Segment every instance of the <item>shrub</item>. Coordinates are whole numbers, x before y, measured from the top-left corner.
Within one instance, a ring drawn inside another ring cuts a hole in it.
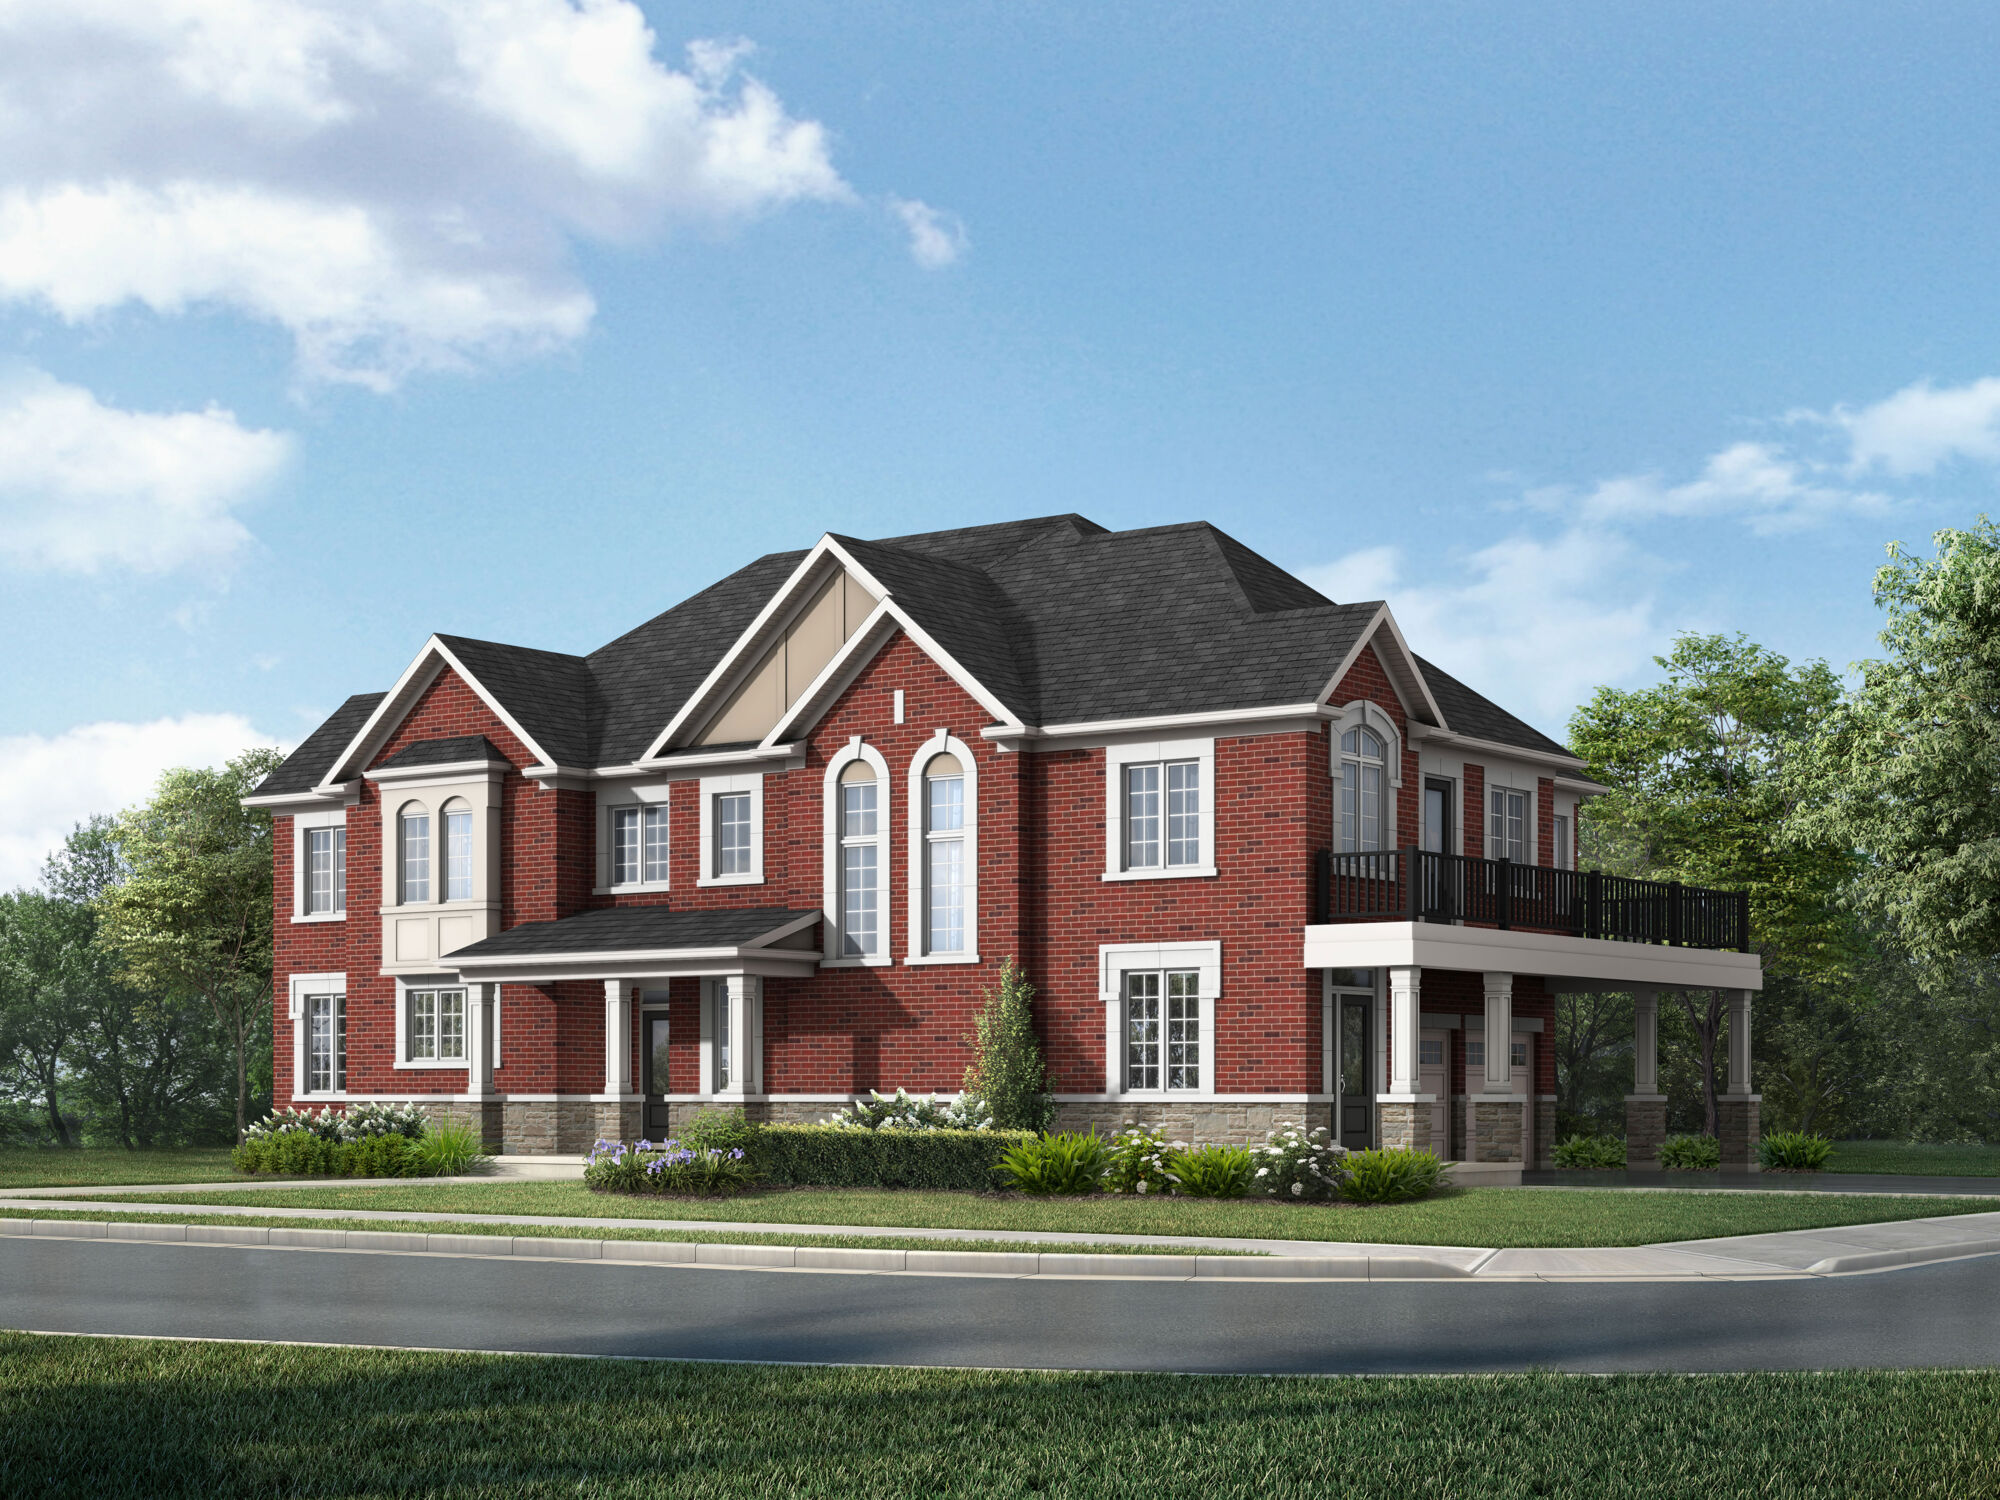
[[[402,1134],[377,1135],[350,1142],[329,1139],[308,1128],[290,1128],[250,1137],[236,1148],[231,1161],[237,1170],[245,1173],[296,1176],[395,1177],[417,1175],[421,1169],[415,1146]]]
[[[1088,1133],[1068,1132],[1020,1139],[1000,1157],[999,1168],[1017,1190],[1038,1196],[1091,1194],[1100,1190],[1103,1173],[1110,1158],[1109,1143],[1093,1131]]]
[[[1558,1168],[1580,1170],[1623,1170],[1626,1164],[1626,1145],[1622,1139],[1595,1135],[1576,1135],[1559,1143],[1553,1153],[1553,1163]]]
[[[411,1140],[421,1139],[429,1127],[428,1117],[421,1107],[412,1102],[397,1104],[371,1102],[348,1106],[344,1115],[338,1117],[340,1139],[355,1140],[383,1134],[399,1134]]]
[[[1719,1144],[1715,1137],[1698,1134],[1677,1134],[1669,1136],[1663,1141],[1660,1151],[1660,1158],[1663,1168],[1671,1170],[1714,1170],[1720,1167]]]
[[[967,1093],[948,1100],[944,1095],[911,1096],[900,1086],[892,1097],[871,1089],[871,1099],[854,1103],[849,1110],[834,1114],[825,1123],[830,1126],[853,1129],[977,1130],[993,1128],[992,1112],[981,1099]]]
[[[756,1174],[743,1149],[699,1150],[673,1139],[655,1144],[645,1140],[630,1144],[599,1139],[586,1159],[585,1183],[596,1191],[730,1197],[753,1184]]]
[[[1255,1162],[1249,1148],[1217,1144],[1178,1148],[1168,1157],[1167,1172],[1177,1194],[1190,1197],[1234,1198],[1248,1195],[1252,1181]]]
[[[1353,1203],[1378,1204],[1412,1201],[1423,1198],[1446,1180],[1447,1167],[1431,1152],[1397,1148],[1348,1152],[1344,1159],[1346,1175],[1340,1184],[1340,1196]]]
[[[749,1150],[760,1128],[747,1120],[742,1109],[736,1108],[703,1108],[683,1123],[676,1137],[683,1147],[699,1152]]]
[[[1818,1171],[1824,1168],[1832,1153],[1832,1142],[1820,1134],[1790,1131],[1767,1134],[1759,1141],[1759,1159],[1765,1169],[1787,1171]]]
[[[457,1176],[471,1171],[488,1162],[479,1130],[468,1122],[457,1118],[449,1118],[434,1125],[414,1144],[413,1153],[419,1175],[431,1176]]]
[[[1054,1098],[1045,1092],[1046,1076],[1041,1046],[1034,1027],[1031,1005],[1035,991],[1010,956],[1001,966],[997,988],[983,992],[985,1004],[975,1019],[975,1035],[963,1039],[975,1052],[963,1078],[963,1092],[979,1100],[989,1113],[993,1129],[1045,1130],[1054,1118]]]
[[[274,1110],[266,1119],[251,1123],[245,1130],[246,1141],[286,1135],[306,1135],[329,1141],[340,1140],[342,1117],[329,1107],[323,1107],[317,1111],[287,1107]]]
[[[1145,1129],[1130,1126],[1111,1139],[1101,1181],[1104,1190],[1120,1194],[1159,1194],[1169,1191],[1173,1185],[1167,1174],[1167,1160],[1170,1153],[1163,1125]]]
[[[1001,1185],[995,1173],[1007,1149],[1029,1138],[1023,1132],[936,1130],[863,1130],[829,1125],[776,1125],[752,1127],[747,1153],[765,1182],[784,1185],[992,1191]],[[690,1144],[691,1131],[682,1131],[682,1143]]]
[[[1318,1201],[1334,1197],[1345,1171],[1346,1150],[1331,1141],[1329,1130],[1323,1126],[1307,1132],[1303,1125],[1281,1122],[1267,1134],[1266,1144],[1251,1151],[1257,1160],[1251,1189],[1273,1197]]]

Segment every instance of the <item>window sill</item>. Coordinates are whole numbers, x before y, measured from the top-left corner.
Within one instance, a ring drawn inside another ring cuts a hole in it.
[[[1125,1090],[1110,1096],[1112,1100],[1120,1102],[1129,1101],[1145,1103],[1170,1103],[1189,1100],[1206,1100],[1215,1098],[1213,1090],[1169,1090],[1157,1089],[1153,1090]]]
[[[671,887],[669,881],[648,881],[644,882],[627,882],[614,885],[593,887],[591,894],[595,896],[613,896],[652,893],[663,893],[669,891]]]
[[[894,961],[886,956],[870,956],[868,957],[852,957],[822,958],[819,963],[820,968],[857,968],[890,967]]]
[[[699,878],[696,883],[698,888],[725,886],[740,886],[761,885],[766,882],[761,872],[747,875],[733,875]]]
[[[470,1065],[467,1059],[429,1060],[407,1060],[399,1059],[392,1064],[394,1068],[402,1070],[443,1071],[466,1071]]]
[[[1181,879],[1214,878],[1219,873],[1214,865],[1195,866],[1106,872],[1100,878],[1105,882]]]
[[[903,960],[904,966],[965,965],[976,965],[982,961],[977,953],[963,954],[953,953],[937,955],[910,955]]]
[[[292,923],[297,924],[335,922],[344,922],[347,918],[347,913],[343,910],[335,912],[315,913],[295,913],[291,919]]]

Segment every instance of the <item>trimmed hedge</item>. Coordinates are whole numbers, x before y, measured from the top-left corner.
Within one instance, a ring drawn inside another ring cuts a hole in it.
[[[306,1131],[285,1131],[247,1140],[236,1147],[231,1160],[236,1170],[244,1173],[295,1176],[393,1177],[422,1175],[421,1155],[413,1142],[399,1134],[384,1134],[347,1142],[326,1139]]]
[[[1031,1131],[874,1130],[812,1125],[759,1126],[752,1134],[748,1151],[763,1182],[781,1185],[991,1191],[1004,1185],[995,1172],[1008,1148],[1035,1138]]]

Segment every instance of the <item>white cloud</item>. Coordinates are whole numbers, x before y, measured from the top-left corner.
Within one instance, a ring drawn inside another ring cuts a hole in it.
[[[1588,521],[1617,524],[1659,519],[1734,517],[1760,536],[1805,528],[1840,514],[1880,514],[1892,507],[1888,495],[1821,481],[1819,467],[1773,444],[1743,440],[1710,456],[1698,477],[1674,485],[1655,475],[1627,475],[1603,481],[1573,501],[1575,512]],[[1565,507],[1569,498],[1559,491],[1542,491],[1535,497],[1539,505]]]
[[[285,467],[292,444],[282,433],[245,428],[225,409],[172,413],[133,412],[103,405],[90,392],[29,368],[0,368],[0,561],[24,568],[89,574],[111,566],[152,573],[225,561],[250,540],[235,512]]]
[[[918,200],[891,198],[888,205],[902,222],[909,236],[910,253],[919,266],[927,270],[941,269],[956,262],[968,246],[969,240],[963,224],[956,216],[936,209]]]
[[[654,57],[655,38],[632,0],[148,0],[0,0],[0,298],[38,305],[74,322],[132,303],[162,314],[221,307],[283,327],[293,338],[305,374],[386,389],[414,370],[461,367],[572,341],[588,327],[595,305],[569,263],[574,241],[638,242],[678,226],[723,227],[798,201],[851,201],[820,123],[792,116],[770,88],[741,71],[747,45],[698,42],[678,69]]]
[[[82,725],[53,736],[23,735],[0,737],[0,890],[29,885],[38,880],[43,863],[76,824],[97,813],[116,813],[149,797],[162,771],[177,766],[216,766],[252,747],[276,743],[237,714],[191,714],[144,723],[104,722]]]
[[[1876,469],[1901,478],[1932,473],[1942,462],[1961,457],[1991,463],[2000,462],[2000,377],[1986,377],[1961,386],[1939,389],[1926,380],[1912,385],[1875,404],[1857,409],[1839,407],[1827,415],[1801,413],[1804,418],[1836,425],[1844,431],[1851,445],[1850,467],[1856,471]]]

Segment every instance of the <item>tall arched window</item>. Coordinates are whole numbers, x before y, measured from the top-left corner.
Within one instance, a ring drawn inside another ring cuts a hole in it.
[[[462,798],[447,802],[442,812],[445,849],[445,900],[450,901],[470,901],[474,896],[473,812]]]
[[[1339,837],[1341,853],[1374,851],[1382,848],[1382,804],[1385,755],[1383,741],[1368,727],[1357,727],[1342,733],[1339,788]]]
[[[846,957],[873,957],[881,953],[881,883],[880,786],[874,770],[866,761],[856,760],[841,770],[836,818],[840,951]]]
[[[932,757],[925,767],[923,794],[925,951],[929,954],[956,954],[966,951],[966,895],[968,874],[966,856],[966,779],[958,758],[948,752]]]
[[[401,904],[427,902],[431,900],[431,820],[428,810],[420,804],[412,803],[403,809],[398,820],[398,897]]]

